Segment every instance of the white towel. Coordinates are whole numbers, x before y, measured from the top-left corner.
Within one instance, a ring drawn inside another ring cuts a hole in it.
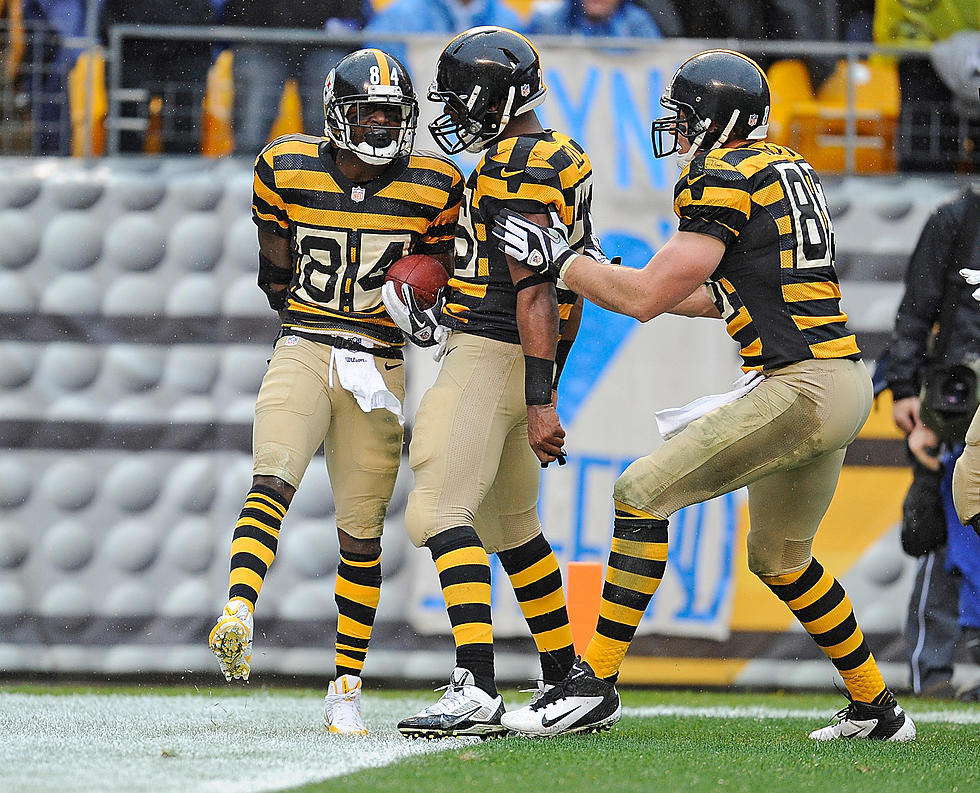
[[[734,382],[732,388],[729,392],[701,397],[681,407],[664,409],[655,413],[656,422],[662,437],[666,440],[680,432],[689,424],[696,419],[723,405],[727,404],[746,394],[762,382],[764,378],[760,372],[754,370],[744,374]]]
[[[359,406],[364,412],[368,413],[375,409],[386,409],[396,415],[400,425],[404,425],[405,419],[399,399],[387,388],[383,378],[376,366],[374,357],[371,353],[333,347],[330,364],[329,384],[333,385],[333,376],[334,364],[342,387],[353,395]]]

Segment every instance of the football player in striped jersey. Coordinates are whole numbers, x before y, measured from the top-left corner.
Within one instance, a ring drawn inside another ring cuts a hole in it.
[[[509,577],[539,653],[544,687],[562,680],[575,660],[560,570],[536,513],[541,465],[561,459],[564,434],[556,412],[556,388],[560,371],[578,327],[582,300],[566,288],[509,259],[496,248],[491,233],[495,215],[505,207],[543,221],[554,215],[576,251],[595,246],[591,225],[592,172],[589,159],[580,146],[561,132],[542,128],[534,111],[546,95],[537,51],[524,36],[502,27],[473,27],[452,40],[441,54],[429,98],[445,111],[429,127],[439,146],[449,154],[467,150],[484,155],[467,181],[456,237],[454,274],[440,320],[450,331],[438,379],[422,398],[409,451],[416,483],[406,508],[406,527],[413,542],[429,549],[437,568],[456,646],[456,664],[443,698],[397,725],[406,737],[437,737],[465,734],[491,735],[505,731],[500,720],[505,708],[495,686],[488,553],[495,553]]]
[[[281,317],[281,331],[257,398],[253,436],[253,481],[233,534],[228,601],[208,640],[227,679],[249,678],[254,609],[266,574],[274,561],[283,517],[318,446],[323,445],[335,508],[340,558],[334,594],[337,605],[336,674],[325,699],[325,723],[330,732],[365,733],[359,706],[362,670],[379,599],[381,536],[401,457],[404,389],[403,334],[385,311],[380,294],[388,266],[409,253],[426,253],[439,259],[449,271],[463,185],[460,170],[443,155],[413,153],[418,107],[410,76],[400,62],[378,49],[363,49],[345,56],[326,77],[324,88],[325,137],[291,134],[270,142],[255,161],[252,217],[259,230],[259,285]],[[310,617],[318,616],[316,604],[310,604]]]
[[[834,264],[833,227],[819,178],[803,156],[765,141],[771,96],[765,75],[754,61],[734,51],[710,50],[686,60],[675,73],[661,101],[671,114],[652,123],[654,152],[659,157],[675,154],[682,168],[673,196],[680,229],[643,269],[609,268],[571,250],[556,229],[544,229],[513,213],[500,218],[495,232],[506,252],[556,277],[598,305],[645,321],[664,313],[722,318],[740,349],[744,371],[759,373],[754,389],[694,420],[653,453],[632,463],[616,483],[614,531],[597,629],[585,655],[562,684],[529,707],[507,715],[507,727],[534,736],[607,727],[620,704],[613,684],[637,626],[663,575],[667,559],[668,517],[681,508],[747,486],[749,503],[748,563],[751,569],[792,612],[842,675],[850,702],[833,723],[809,734],[812,739],[865,738],[907,742],[915,737],[915,727],[886,686],[841,585],[811,554],[812,540],[834,494],[845,451],[868,417],[872,398],[871,382],[840,304],[840,290]]]

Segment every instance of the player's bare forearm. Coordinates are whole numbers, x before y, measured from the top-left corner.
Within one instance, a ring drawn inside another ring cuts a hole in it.
[[[708,235],[689,232],[677,232],[641,270],[628,267],[608,267],[585,255],[574,258],[563,274],[563,279],[570,288],[602,307],[646,321],[669,311],[686,299],[715,271],[725,251],[724,243]]]
[[[292,269],[292,259],[289,239],[259,229],[258,234],[258,240],[260,252],[269,259],[277,267],[284,269]]]
[[[525,356],[554,360],[557,345],[559,329],[559,311],[555,289],[552,283],[543,283],[520,290],[517,295],[517,322],[522,348]]]
[[[702,285],[689,296],[676,305],[668,312],[677,315],[691,317],[703,317],[720,319],[721,315],[714,301],[708,288]]]
[[[528,430],[529,444],[542,463],[554,461],[561,452],[564,441],[564,433],[553,404],[550,400],[553,365],[556,353],[559,323],[558,305],[554,286],[549,282],[522,289],[517,295],[517,321],[526,365],[535,360],[547,369],[542,373],[543,383],[527,385],[526,391],[546,391],[549,399],[546,404],[528,404]],[[538,375],[529,369],[525,375],[529,380]]]
[[[259,229],[258,235],[259,255],[257,285],[267,297],[270,307],[278,312],[281,320],[285,324],[283,313],[288,301],[288,288],[294,276],[291,245],[291,240]]]
[[[553,283],[543,282],[520,288],[516,295],[516,316],[522,349],[526,364],[536,363],[545,369],[541,372],[533,371],[529,368],[526,372],[526,393],[547,392],[548,401],[537,404],[529,403],[527,407],[528,417],[528,442],[538,459],[545,464],[554,461],[561,453],[564,442],[564,433],[551,398],[551,379],[553,375],[553,362],[556,354],[559,328],[559,314],[556,291]],[[513,281],[518,284],[531,273],[528,268],[511,261],[511,273]],[[535,379],[542,377],[544,381],[537,383]]]
[[[283,270],[292,270],[292,258],[290,240],[265,231],[258,230],[258,240],[260,253],[268,259],[274,266]],[[278,292],[284,290],[288,287],[288,283],[272,283],[267,287],[272,291]]]

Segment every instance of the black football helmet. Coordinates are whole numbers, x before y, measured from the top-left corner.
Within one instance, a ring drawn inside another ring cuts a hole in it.
[[[439,57],[435,79],[428,92],[428,99],[445,105],[445,112],[428,125],[437,144],[449,155],[466,150],[477,153],[488,147],[512,118],[531,110],[542,102],[546,92],[537,51],[526,37],[509,29],[493,26],[470,28],[452,40]]]
[[[347,55],[338,62],[325,79],[323,95],[325,120],[325,134],[335,146],[351,151],[366,163],[379,165],[387,163],[411,152],[417,125],[418,105],[410,77],[403,65],[395,58],[377,49],[362,49]],[[376,110],[378,105],[388,106],[394,110],[392,116],[398,119],[397,123],[387,125],[367,124],[367,118]],[[353,132],[356,127],[364,128],[363,140],[355,142]]]
[[[651,133],[654,153],[659,159],[679,151],[679,136],[687,139],[691,144],[690,150],[677,159],[682,167],[691,161],[699,152],[716,148],[733,139],[761,140],[767,136],[770,105],[770,90],[765,74],[755,61],[735,51],[718,49],[705,51],[691,57],[676,70],[660,101],[673,115],[653,120]],[[671,135],[673,139],[670,149],[664,141],[663,135]]]

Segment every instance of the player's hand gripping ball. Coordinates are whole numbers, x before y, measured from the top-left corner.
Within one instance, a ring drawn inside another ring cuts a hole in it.
[[[391,265],[386,275],[385,282],[393,282],[397,293],[402,295],[402,285],[407,283],[413,294],[415,307],[422,310],[432,308],[438,299],[441,291],[448,283],[448,275],[442,264],[434,257],[423,254],[411,254],[398,260]]]
[[[389,268],[382,290],[382,298],[389,315],[398,327],[417,345],[423,347],[437,346],[437,361],[445,347],[443,343],[448,336],[448,331],[439,324],[439,316],[445,302],[444,289],[448,282],[448,274],[436,258],[422,254],[408,255],[397,261]]]

